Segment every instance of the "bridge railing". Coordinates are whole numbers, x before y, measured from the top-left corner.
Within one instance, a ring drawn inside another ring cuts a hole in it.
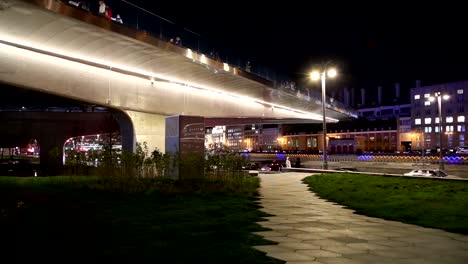
[[[170,19],[163,17],[152,11],[130,0],[114,0],[112,1],[104,1],[110,9],[112,14],[110,19],[118,23],[117,14],[122,20],[122,24],[129,26],[140,31],[144,31],[164,41],[171,42],[176,45],[191,49],[193,51],[204,54],[207,57],[214,60],[225,62],[244,71],[274,82],[276,81],[279,74],[274,70],[264,65],[242,57],[237,54],[229,58],[228,54],[233,55],[232,51],[225,51],[222,47],[218,47],[195,30],[175,22]],[[99,15],[99,1],[95,0],[59,0],[62,2],[79,9]],[[197,12],[195,8],[192,12]],[[250,61],[250,67],[247,66]]]

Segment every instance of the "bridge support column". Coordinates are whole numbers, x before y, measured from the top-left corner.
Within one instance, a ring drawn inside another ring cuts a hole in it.
[[[63,166],[63,145],[65,141],[68,137],[63,131],[63,129],[60,129],[62,124],[54,124],[50,123],[46,125],[49,127],[40,131],[40,136],[38,137],[38,141],[40,145],[40,159],[41,175],[48,176],[53,176],[59,174]]]
[[[135,135],[134,126],[131,119],[126,113],[118,111],[116,111],[112,113],[113,118],[116,120],[119,126],[121,139],[122,149],[123,150],[129,152],[133,152],[135,151],[136,139]]]
[[[156,114],[144,113],[132,111],[126,111],[131,120],[133,124],[134,134],[134,138],[132,150],[135,151],[135,142],[141,143],[146,142],[149,150],[151,152],[155,150],[155,148],[164,153],[165,151],[165,116]],[[122,134],[122,144],[124,149],[124,137]],[[126,139],[127,142],[130,139]],[[121,130],[122,132],[122,125]]]
[[[204,169],[204,154],[205,128],[204,117],[196,116],[179,116],[171,116],[166,118],[166,137],[165,146],[166,152],[171,154],[171,164],[169,172],[169,176],[174,179],[186,179],[203,177]]]

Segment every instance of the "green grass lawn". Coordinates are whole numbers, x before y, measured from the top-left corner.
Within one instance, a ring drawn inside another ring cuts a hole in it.
[[[250,232],[266,230],[254,223],[266,215],[258,210],[256,199],[253,195],[229,195],[215,192],[207,193],[163,194],[159,191],[131,193],[113,192],[68,184],[65,179],[63,182],[46,178],[24,179],[0,177],[0,239],[3,245],[1,259],[19,262],[26,259],[33,259],[37,262],[86,263],[232,263],[285,263],[267,257],[262,253],[251,248],[252,245],[271,244]]]
[[[349,207],[361,214],[434,228],[465,234],[468,234],[468,181],[452,181],[433,179],[425,179],[363,175],[341,173],[339,174],[326,174],[310,176],[304,179],[305,183],[309,185],[310,189],[323,198]]]

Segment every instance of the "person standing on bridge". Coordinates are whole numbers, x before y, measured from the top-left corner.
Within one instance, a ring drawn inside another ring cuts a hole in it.
[[[104,1],[99,1],[99,15],[106,16],[106,5]]]
[[[117,14],[115,18],[112,18],[112,20],[117,22],[121,24],[123,24],[123,21],[119,14]]]
[[[291,168],[291,162],[288,156],[286,159],[286,168]]]
[[[108,6],[106,6],[105,16],[110,20],[112,20],[112,11],[110,7]]]

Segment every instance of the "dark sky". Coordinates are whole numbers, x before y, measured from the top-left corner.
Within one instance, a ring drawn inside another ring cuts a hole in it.
[[[370,92],[376,90],[377,85],[383,85],[385,90],[392,89],[394,82],[401,82],[402,94],[414,85],[415,80],[419,79],[425,85],[468,79],[468,23],[462,7],[439,1],[436,6],[428,4],[413,6],[394,3],[384,5],[380,0],[373,4],[356,4],[354,0],[343,3],[332,1],[322,1],[330,4],[319,4],[314,1],[256,1],[221,1],[213,2],[147,1],[129,0],[161,16],[198,33],[202,36],[201,48],[209,52],[208,46],[213,46],[223,60],[227,60],[231,63],[238,63],[240,58],[251,61],[254,70],[259,70],[265,65],[279,72],[287,75],[299,83],[307,80],[306,73],[317,63],[331,59],[339,69],[340,78],[329,85],[338,89],[344,87],[366,88]],[[150,23],[140,15],[140,27]],[[109,3],[117,8],[119,0],[114,0]],[[163,29],[163,34],[168,35],[168,30]],[[134,20],[129,13],[128,20]],[[189,39],[188,33],[182,38]],[[310,82],[304,84],[314,86]]]

